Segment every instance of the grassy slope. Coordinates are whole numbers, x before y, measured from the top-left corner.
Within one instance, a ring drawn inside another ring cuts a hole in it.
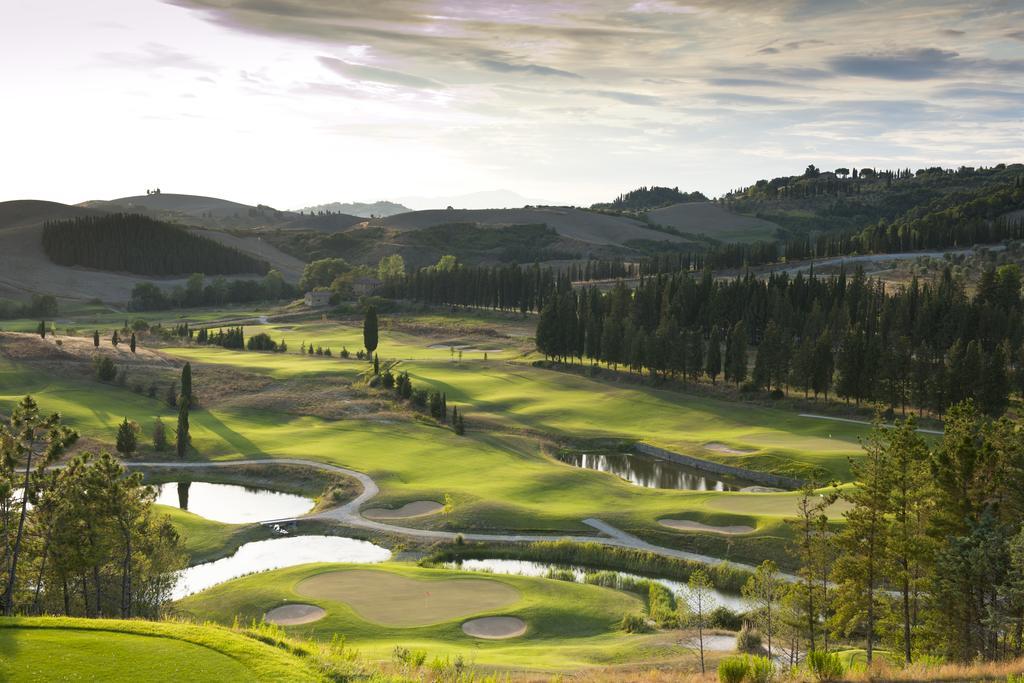
[[[642,602],[634,596],[603,588],[544,579],[494,575],[487,578],[515,587],[522,595],[521,601],[488,614],[516,616],[528,623],[527,635],[505,641],[484,641],[464,635],[460,626],[470,615],[427,626],[402,628],[383,626],[363,620],[346,603],[312,599],[296,592],[295,587],[303,579],[327,571],[343,570],[347,565],[315,564],[263,573],[228,582],[176,603],[177,609],[196,618],[231,623],[237,613],[243,623],[251,619],[259,620],[266,611],[289,601],[316,604],[327,610],[328,616],[314,623],[286,628],[291,634],[328,640],[338,632],[371,659],[387,659],[394,645],[426,649],[431,656],[460,654],[483,665],[568,668],[651,656],[647,648],[658,636],[631,636],[615,631],[615,625],[624,613],[642,611]],[[395,563],[374,566],[374,571],[388,571],[427,582],[469,577],[480,581],[482,574],[423,568]]]
[[[0,679],[6,681],[77,680],[172,682],[183,681],[256,681],[293,682],[322,680],[300,659],[283,651],[215,626],[98,619],[52,618],[0,618]]]
[[[245,524],[227,524],[207,519],[186,511],[170,506],[158,505],[154,507],[160,514],[167,514],[183,538],[184,548],[190,558],[190,565],[211,561],[230,553],[246,542],[269,537],[269,532],[259,525]]]

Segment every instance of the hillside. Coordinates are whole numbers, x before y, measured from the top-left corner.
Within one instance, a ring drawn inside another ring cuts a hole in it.
[[[671,227],[688,234],[703,235],[722,242],[747,242],[775,239],[780,228],[777,224],[758,218],[732,212],[715,203],[708,202],[679,203],[647,212],[646,216],[651,223]]]
[[[84,301],[99,299],[106,302],[121,303],[128,301],[133,287],[140,282],[154,282],[165,288],[185,285],[185,277],[155,278],[54,264],[47,256],[42,247],[43,224],[49,221],[106,215],[106,211],[93,207],[67,205],[55,202],[32,200],[0,201],[0,297],[24,302],[33,294],[51,294],[64,298]],[[282,252],[258,236],[240,236],[204,229],[201,235],[243,252],[257,259],[264,260],[284,275],[287,280],[294,282],[301,276],[303,262]]]

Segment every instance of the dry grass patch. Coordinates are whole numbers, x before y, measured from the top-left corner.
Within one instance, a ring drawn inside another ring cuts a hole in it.
[[[298,582],[295,589],[298,594],[316,599],[347,603],[362,619],[385,626],[410,627],[430,625],[505,607],[518,602],[521,596],[518,590],[507,584],[496,580],[469,578],[415,579],[384,571],[366,570],[349,570],[323,573]]]

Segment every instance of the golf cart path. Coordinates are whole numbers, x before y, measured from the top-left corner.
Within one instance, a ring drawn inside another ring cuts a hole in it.
[[[468,541],[497,542],[535,542],[559,540],[568,540],[579,543],[596,543],[607,546],[635,549],[673,558],[713,565],[723,565],[752,572],[756,567],[710,556],[654,545],[596,518],[586,518],[582,522],[606,535],[600,536],[540,535],[536,534],[492,534],[469,532],[458,532],[410,528],[368,519],[360,515],[360,507],[379,493],[379,488],[370,476],[362,472],[326,463],[292,458],[275,458],[271,459],[246,459],[212,462],[126,462],[127,467],[160,467],[172,469],[224,468],[233,466],[258,464],[262,465],[285,464],[300,465],[351,477],[359,481],[363,491],[350,501],[340,506],[299,517],[265,520],[261,525],[310,519],[328,519],[353,527],[427,540],[453,541],[459,536]]]

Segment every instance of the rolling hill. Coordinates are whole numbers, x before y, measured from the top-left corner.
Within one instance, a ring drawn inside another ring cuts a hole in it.
[[[751,216],[734,213],[713,202],[686,202],[672,205],[647,212],[647,217],[652,223],[671,227],[683,232],[696,235],[703,235],[724,242],[747,242],[776,239],[780,226],[772,222]]]

